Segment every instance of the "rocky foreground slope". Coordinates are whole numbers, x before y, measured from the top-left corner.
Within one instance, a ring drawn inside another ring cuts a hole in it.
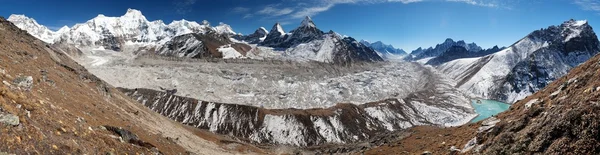
[[[179,124],[157,114],[140,105],[88,72],[84,68],[73,61],[64,53],[71,53],[46,44],[30,35],[25,31],[21,30],[0,16],[0,81],[0,141],[0,154],[6,153],[25,154],[66,154],[70,153],[79,154],[152,154],[156,153],[177,154],[195,153],[200,154],[223,154],[234,153],[226,151],[214,143],[204,140],[197,136],[195,130],[190,130]]]

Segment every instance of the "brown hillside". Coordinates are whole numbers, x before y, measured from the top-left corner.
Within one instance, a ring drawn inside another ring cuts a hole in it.
[[[0,17],[0,79],[3,83],[0,87],[0,153],[31,154],[146,154],[161,152],[165,154],[185,154],[189,152],[200,154],[229,154],[216,145],[200,138],[180,124],[169,120],[133,101],[112,87],[89,73],[60,50],[45,44],[19,29],[11,23]],[[34,80],[32,85],[27,85],[29,75]],[[17,116],[19,122],[15,124],[13,116]]]

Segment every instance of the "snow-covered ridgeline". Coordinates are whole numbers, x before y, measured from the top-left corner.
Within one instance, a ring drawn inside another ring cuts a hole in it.
[[[26,30],[32,35],[48,43],[65,43],[87,47],[104,46],[105,48],[110,44],[121,44],[128,42],[150,45],[162,44],[177,36],[192,33],[204,33],[211,30],[223,34],[231,35],[236,34],[228,24],[221,23],[217,26],[213,27],[206,21],[199,23],[193,21],[181,20],[173,21],[167,25],[162,20],[150,21],[138,10],[132,9],[128,9],[125,15],[118,17],[108,17],[101,14],[96,17],[85,22],[76,24],[71,28],[65,27],[55,32],[42,25],[38,24],[34,19],[21,15],[12,15],[8,20],[14,23],[20,28]]]

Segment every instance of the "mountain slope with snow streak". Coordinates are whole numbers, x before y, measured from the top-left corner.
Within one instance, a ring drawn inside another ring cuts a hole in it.
[[[438,69],[448,74],[458,82],[457,86],[464,90],[468,91],[479,97],[489,98],[511,103],[521,99],[539,90],[555,79],[566,74],[569,70],[595,55],[600,51],[600,44],[596,36],[591,27],[584,21],[569,20],[558,26],[551,26],[545,29],[535,31],[517,42],[508,48],[494,54],[478,58],[459,59],[440,65]]]

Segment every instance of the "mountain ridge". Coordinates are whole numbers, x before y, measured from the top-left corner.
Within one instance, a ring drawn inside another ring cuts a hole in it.
[[[395,57],[408,55],[404,50],[399,48],[395,48],[394,46],[386,44],[380,41],[377,41],[372,43],[368,41],[364,40],[362,40],[359,42],[373,49],[378,52],[379,55],[384,58],[389,59]]]
[[[459,59],[448,62],[439,66],[438,69],[446,73],[459,82],[457,86],[464,90],[468,90],[477,96],[494,99],[511,103],[520,99],[542,88],[548,83],[565,74],[572,68],[587,60],[600,51],[599,41],[591,26],[585,22],[570,20],[556,26],[550,26],[544,29],[534,31],[504,50],[498,52],[484,57],[478,58]]]

